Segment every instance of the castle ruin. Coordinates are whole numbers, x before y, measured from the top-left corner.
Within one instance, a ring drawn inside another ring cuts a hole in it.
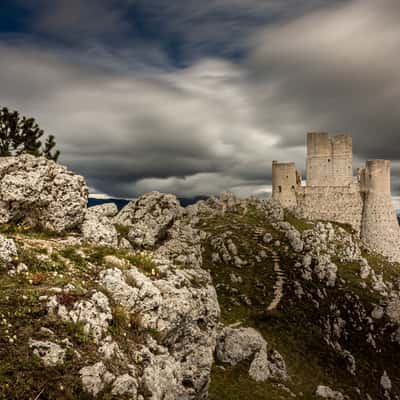
[[[352,137],[348,135],[330,136],[326,133],[314,132],[307,134],[307,149],[306,182],[302,182],[301,176],[293,162],[285,163],[273,161],[272,168],[272,198],[279,202],[283,207],[291,210],[300,217],[305,219],[331,221],[350,225],[354,229],[369,248],[388,257],[394,261],[400,261],[400,229],[392,202],[390,184],[390,160],[370,160],[366,162],[366,167],[357,169],[357,175],[353,177]]]

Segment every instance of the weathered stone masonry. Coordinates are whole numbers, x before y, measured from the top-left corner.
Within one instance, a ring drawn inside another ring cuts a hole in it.
[[[294,163],[280,163],[273,160],[272,171],[273,186],[272,197],[285,207],[291,209],[300,217],[315,220],[324,220],[350,224],[360,235],[367,246],[395,261],[400,261],[400,230],[392,202],[390,190],[390,160],[373,160],[367,161],[365,168],[358,169],[356,178],[353,175],[352,148],[352,138],[348,135],[339,135],[331,137],[326,133],[313,133],[307,134],[307,175],[306,184],[303,184]]]

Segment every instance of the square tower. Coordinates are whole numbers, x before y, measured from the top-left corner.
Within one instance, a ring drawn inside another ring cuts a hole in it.
[[[307,134],[307,186],[349,186],[353,181],[352,148],[352,137],[349,135],[338,135],[331,137],[327,133],[321,132],[312,132]]]

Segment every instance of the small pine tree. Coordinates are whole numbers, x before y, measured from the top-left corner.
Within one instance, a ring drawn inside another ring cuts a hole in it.
[[[45,143],[45,146],[43,151],[43,155],[47,158],[51,160],[57,161],[58,158],[60,154],[60,151],[58,150],[53,151],[54,148],[56,144],[54,135],[49,135]]]
[[[36,156],[44,156],[49,159],[57,161],[60,153],[58,150],[53,150],[56,145],[54,135],[49,135],[43,147],[40,138],[44,135],[44,131],[41,129],[33,118],[21,117],[17,111],[10,112],[6,107],[0,108],[0,156],[5,156],[18,155],[23,153],[27,153]]]

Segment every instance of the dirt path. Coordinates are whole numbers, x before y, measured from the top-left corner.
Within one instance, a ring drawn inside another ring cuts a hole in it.
[[[279,304],[283,296],[283,288],[285,281],[285,277],[280,267],[279,261],[280,261],[279,257],[276,252],[273,252],[273,256],[272,257],[274,264],[274,270],[277,275],[277,280],[274,285],[274,297],[272,301],[268,306],[267,308],[267,312],[269,312],[275,310]]]

